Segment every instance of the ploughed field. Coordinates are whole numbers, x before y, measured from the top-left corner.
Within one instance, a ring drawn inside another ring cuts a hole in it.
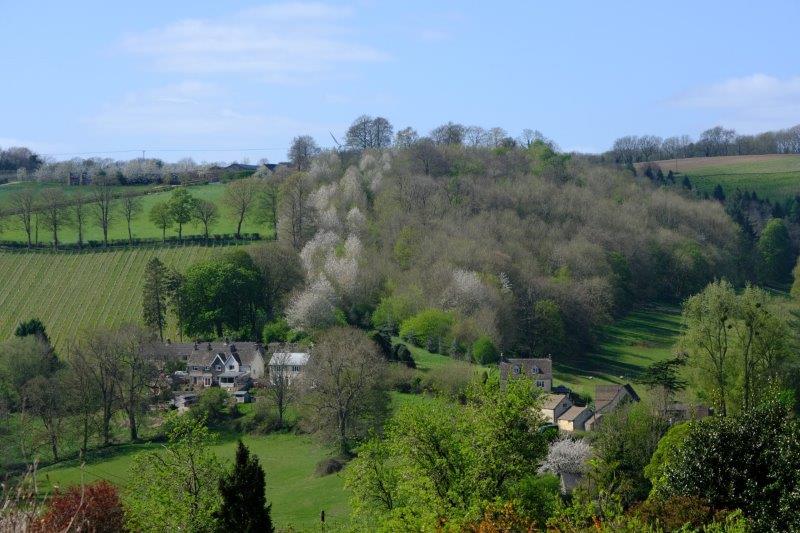
[[[730,195],[737,187],[743,190],[754,191],[760,196],[772,200],[782,200],[800,194],[800,155],[780,155],[725,156],[656,161],[665,174],[670,170],[675,172],[679,184],[684,175],[688,175],[694,187],[700,191],[711,193],[717,184],[721,184],[726,195]]]
[[[213,257],[231,248],[224,246],[178,246],[167,247],[147,247],[101,251],[71,252],[20,252],[0,251],[0,339],[9,338],[20,322],[36,317],[43,321],[52,340],[59,350],[64,350],[66,342],[77,337],[81,329],[98,325],[112,326],[131,321],[141,322],[142,313],[142,293],[146,263],[153,257],[158,257],[166,265],[183,271],[190,265]],[[170,322],[166,334],[170,339],[176,339],[177,333],[174,323]]]

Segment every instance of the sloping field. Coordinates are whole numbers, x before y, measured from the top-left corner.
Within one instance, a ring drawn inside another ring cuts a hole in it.
[[[780,200],[800,194],[800,155],[755,155],[751,156],[731,156],[709,157],[656,161],[666,174],[669,170],[677,172],[679,180],[685,175],[689,176],[694,186],[702,192],[711,192],[717,184],[721,184],[726,194],[731,194],[737,187],[743,190],[755,190],[760,196],[774,200]]]
[[[188,186],[189,193],[196,198],[206,200],[216,204],[219,210],[219,220],[210,227],[210,234],[231,234],[236,232],[236,223],[224,202],[225,185],[215,184]],[[140,195],[141,211],[132,219],[132,233],[134,238],[162,238],[162,231],[149,220],[149,212],[156,203],[168,201],[172,193],[168,191]],[[120,200],[115,200],[112,204],[112,215],[109,230],[109,239],[128,239],[127,224],[122,214]],[[102,230],[95,221],[94,208],[91,204],[87,204],[85,210],[84,241],[102,241]],[[26,242],[27,237],[21,224],[13,217],[9,217],[5,228],[0,234],[0,239]],[[260,233],[263,237],[272,232],[267,223],[260,224],[247,219],[241,228],[244,233]],[[76,243],[78,234],[75,224],[71,224],[59,231],[59,241],[63,243]],[[24,186],[20,184],[9,184],[0,187],[0,212],[9,205],[9,193]],[[183,226],[183,236],[203,235],[203,227],[195,222]],[[52,235],[41,223],[38,232],[38,243],[52,243]],[[144,193],[148,187],[115,187],[115,193],[126,194],[133,192]],[[77,187],[62,187],[66,194],[74,194]],[[177,226],[167,230],[167,237],[177,235]],[[41,190],[44,186],[25,183],[24,187],[32,187]],[[91,188],[85,187],[85,193],[89,196]]]
[[[12,336],[15,327],[21,321],[36,317],[43,321],[51,338],[60,349],[82,328],[97,325],[113,326],[128,321],[140,321],[142,312],[142,291],[145,266],[152,257],[157,256],[167,265],[183,270],[190,265],[221,253],[231,247],[178,246],[167,248],[144,248],[76,253],[0,252],[0,340]],[[167,332],[170,338],[176,338],[176,328],[170,323]]]

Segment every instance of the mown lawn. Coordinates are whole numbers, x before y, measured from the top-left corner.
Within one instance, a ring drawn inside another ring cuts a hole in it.
[[[680,309],[676,307],[660,306],[635,311],[598,332],[601,341],[597,349],[583,356],[565,360],[554,359],[554,381],[558,384],[563,384],[584,395],[594,396],[594,386],[600,384],[617,384],[632,383],[641,396],[644,392],[633,383],[642,370],[654,362],[667,359],[673,356],[674,345],[681,332]]]
[[[782,200],[800,194],[800,155],[764,155],[762,156],[737,156],[681,159],[657,162],[665,174],[670,170],[676,171],[679,184],[684,175],[688,175],[694,187],[700,191],[711,193],[717,184],[721,184],[727,196],[737,188],[750,191],[755,190],[760,197],[776,200]]]
[[[98,325],[113,326],[124,322],[141,320],[143,279],[146,264],[153,257],[159,257],[166,265],[184,270],[190,265],[219,255],[234,248],[230,246],[175,246],[171,247],[148,247],[102,251],[63,253],[37,252],[0,252],[0,340],[10,337],[19,322],[35,317],[43,321],[51,338],[59,350],[65,348],[64,342],[74,338],[82,328]],[[167,336],[174,340],[177,334],[175,326],[172,322],[167,329]]]
[[[188,186],[189,191],[194,197],[207,200],[216,204],[220,212],[219,221],[210,228],[210,234],[232,234],[236,232],[236,222],[226,205],[223,198],[225,187],[222,183]],[[156,203],[167,201],[171,195],[171,191],[153,192],[139,197],[142,209],[132,222],[132,233],[135,238],[162,238],[162,231],[149,220],[149,212]],[[113,203],[112,219],[109,231],[109,239],[128,239],[127,224],[121,212],[120,201],[116,199]],[[86,205],[86,224],[84,228],[84,241],[102,241],[102,229],[96,224],[92,205]],[[11,216],[6,223],[6,227],[0,234],[0,240],[6,240],[27,242],[27,237],[21,224]],[[272,235],[271,228],[265,223],[254,222],[253,217],[245,221],[242,227],[242,233],[259,233],[265,237]],[[77,243],[77,229],[73,223],[59,232],[59,241],[63,243]],[[0,187],[0,212],[7,205],[9,193],[22,186],[17,183]],[[203,235],[203,227],[195,222],[184,226],[183,236]],[[52,235],[41,223],[38,232],[38,243],[52,243]],[[114,187],[115,193],[143,192],[152,187],[141,186],[137,187]],[[177,236],[177,226],[167,230],[167,236]],[[74,194],[77,187],[62,187],[69,194]],[[90,194],[90,188],[85,186],[85,194]],[[43,185],[29,185],[41,189]]]
[[[267,476],[267,496],[272,505],[272,518],[280,528],[293,527],[295,531],[309,531],[318,529],[320,512],[324,509],[326,516],[326,530],[333,531],[344,527],[349,513],[347,492],[344,487],[342,473],[319,477],[314,472],[318,462],[332,455],[331,451],[306,436],[279,433],[266,436],[243,436],[242,440],[260,460]],[[118,446],[93,454],[83,468],[74,461],[43,469],[38,474],[46,486],[67,485],[104,479],[124,488],[126,482],[133,473],[130,469],[132,458],[138,453],[159,448],[161,444],[137,444]],[[212,450],[222,459],[231,464],[235,452],[236,440],[229,436],[222,436]]]

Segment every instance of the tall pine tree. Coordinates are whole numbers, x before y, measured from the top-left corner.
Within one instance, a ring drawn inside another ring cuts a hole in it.
[[[168,298],[168,272],[166,267],[159,259],[155,257],[148,262],[145,272],[145,280],[143,292],[143,315],[144,323],[154,331],[159,332],[159,337],[163,342],[163,331],[166,325],[166,317]]]
[[[218,531],[223,532],[235,531],[245,533],[272,533],[274,528],[271,518],[271,505],[266,504],[265,489],[265,474],[256,456],[251,456],[249,449],[239,440],[236,454],[235,465],[231,472],[220,479],[219,490],[223,500],[220,510],[216,514]]]

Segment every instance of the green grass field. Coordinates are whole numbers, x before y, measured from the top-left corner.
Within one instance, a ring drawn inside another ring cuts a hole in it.
[[[656,361],[667,359],[673,356],[673,347],[681,332],[681,323],[680,310],[676,307],[654,307],[633,312],[612,324],[601,329],[599,347],[594,351],[570,361],[555,360],[554,381],[558,384],[563,384],[584,395],[594,396],[594,386],[600,384],[619,384],[632,383],[645,367]],[[641,394],[645,392],[634,384],[634,388]]]
[[[124,322],[141,320],[143,276],[146,264],[152,257],[157,256],[167,265],[183,270],[191,264],[214,257],[232,247],[178,246],[67,253],[31,252],[0,252],[0,340],[10,337],[19,322],[36,316],[43,321],[51,338],[59,350],[82,328],[97,325],[113,326]],[[170,324],[167,333],[170,338],[176,339],[175,324]]]
[[[207,200],[216,204],[220,211],[219,221],[210,228],[211,234],[231,234],[236,232],[236,222],[225,206],[223,199],[225,187],[221,183],[204,185],[188,186],[189,191],[194,197]],[[132,220],[132,233],[135,238],[162,238],[162,231],[151,223],[148,217],[151,209],[156,203],[167,201],[171,194],[170,190],[141,195],[141,212]],[[109,232],[109,239],[128,239],[127,224],[116,200]],[[21,224],[11,216],[6,223],[6,227],[0,234],[0,239],[27,242],[27,237]],[[88,205],[86,211],[87,224],[84,228],[84,241],[102,241],[102,230],[95,222],[92,212],[92,206]],[[271,231],[267,224],[260,224],[247,219],[242,228],[243,233],[259,233],[263,236],[271,235]],[[74,224],[59,232],[59,241],[63,243],[77,243],[77,229]],[[7,205],[9,193],[24,185],[16,183],[0,186],[0,211]],[[202,226],[194,222],[183,227],[184,236],[204,234]],[[52,234],[41,224],[38,233],[38,243],[52,243]],[[143,192],[152,187],[141,186],[139,187],[115,187],[115,192]],[[177,235],[177,226],[167,231],[167,236]],[[73,194],[77,188],[62,186],[68,194]],[[41,189],[44,185],[34,184],[23,186]],[[86,186],[87,195],[90,188]]]
[[[658,161],[664,173],[677,170],[678,182],[685,175],[689,176],[693,184],[699,191],[711,193],[717,184],[721,184],[726,194],[730,196],[737,187],[743,190],[755,190],[759,196],[773,200],[780,200],[800,194],[800,155],[762,155],[760,156],[734,156],[699,158]]]
[[[307,437],[290,434],[274,434],[266,436],[243,436],[243,441],[260,460],[266,472],[268,500],[272,503],[272,517],[278,527],[283,528],[293,527],[295,531],[310,531],[318,528],[320,511],[324,510],[326,514],[326,530],[332,531],[344,528],[349,512],[348,495],[344,487],[342,473],[319,477],[315,475],[316,464],[321,460],[332,455],[331,451]],[[141,451],[157,448],[160,444],[138,444],[117,446],[92,455],[83,469],[75,460],[40,470],[39,477],[46,485],[57,485],[61,486],[103,479],[122,487],[133,473],[129,469],[133,456]],[[230,464],[234,456],[236,440],[224,435],[212,450]]]

